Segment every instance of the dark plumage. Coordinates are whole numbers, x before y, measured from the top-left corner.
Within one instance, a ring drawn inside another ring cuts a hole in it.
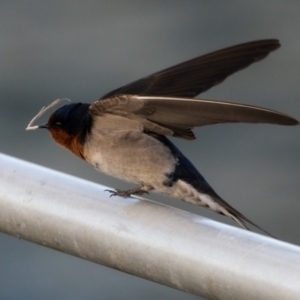
[[[78,136],[82,144],[84,143],[86,135],[90,130],[92,123],[92,119],[88,112],[90,104],[75,103],[64,106],[59,109],[53,114],[50,117],[47,124],[49,128],[52,132],[59,129],[63,129],[68,135],[72,136]],[[75,119],[77,121],[71,121]]]
[[[152,96],[163,96],[186,97],[193,98],[199,94],[204,92],[213,86],[219,84],[230,75],[266,57],[270,52],[275,50],[281,46],[277,39],[270,39],[268,40],[263,40],[246,43],[234,46],[213,52],[187,61],[160,71],[119,88],[108,93],[100,98],[103,99],[121,94],[147,95]]]

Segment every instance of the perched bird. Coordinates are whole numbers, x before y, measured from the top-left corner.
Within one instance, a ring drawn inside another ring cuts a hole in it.
[[[197,99],[191,99],[199,94],[220,83],[228,76],[265,57],[280,46],[279,41],[275,39],[267,39],[241,44],[198,57],[158,72],[121,87],[108,93],[92,104],[86,103],[67,104],[53,112],[46,125],[32,126],[33,122],[48,109],[58,103],[59,99],[40,111],[32,120],[26,129],[46,128],[56,142],[93,166],[98,170],[114,177],[137,184],[137,188],[125,191],[121,190],[109,191],[114,195],[127,197],[131,195],[141,195],[150,191],[155,191],[183,201],[209,208],[215,212],[229,217],[246,229],[248,223],[266,232],[248,219],[221,198],[206,181],[193,165],[166,136],[171,136],[194,141],[195,136],[192,130],[194,127],[220,123],[238,122],[255,123],[265,123],[285,125],[296,125],[299,121],[282,113],[263,108],[226,102]]]

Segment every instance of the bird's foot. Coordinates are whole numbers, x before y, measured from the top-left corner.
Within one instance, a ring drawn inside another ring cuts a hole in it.
[[[126,190],[122,190],[118,189],[114,190],[104,190],[106,191],[110,193],[111,193],[110,197],[114,196],[118,196],[126,198],[129,197],[131,197],[131,195],[138,195],[149,194],[148,191],[144,190],[141,188],[135,188],[137,189]]]

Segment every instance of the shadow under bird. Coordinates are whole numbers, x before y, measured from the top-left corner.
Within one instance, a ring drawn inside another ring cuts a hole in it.
[[[56,142],[93,166],[98,170],[114,177],[137,184],[138,188],[125,191],[121,190],[109,191],[113,195],[127,197],[131,195],[141,195],[152,190],[183,201],[209,208],[215,212],[229,217],[246,229],[248,223],[267,233],[222,199],[213,189],[193,165],[166,136],[171,136],[194,141],[195,136],[192,130],[194,127],[222,123],[242,122],[249,123],[266,123],[284,125],[298,125],[297,120],[285,114],[264,108],[227,102],[193,99],[197,95],[220,83],[228,76],[264,58],[272,51],[281,46],[276,38],[245,43],[214,52],[195,58],[140,79],[108,93],[92,104],[86,103],[68,104],[54,111],[45,125],[33,126],[33,122],[47,110],[58,103],[60,99],[45,107],[32,119],[26,129],[46,128]]]

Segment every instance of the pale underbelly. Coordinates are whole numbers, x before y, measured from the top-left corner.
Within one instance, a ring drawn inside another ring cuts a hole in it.
[[[127,135],[126,138],[113,139],[110,135],[107,140],[101,139],[101,142],[90,142],[85,150],[86,160],[94,166],[99,171],[122,180],[138,184],[156,185],[159,184],[166,180],[166,174],[173,172],[175,167],[175,160],[172,154],[168,148],[160,142],[153,138],[145,134],[139,133],[139,135],[136,134],[132,137]]]

